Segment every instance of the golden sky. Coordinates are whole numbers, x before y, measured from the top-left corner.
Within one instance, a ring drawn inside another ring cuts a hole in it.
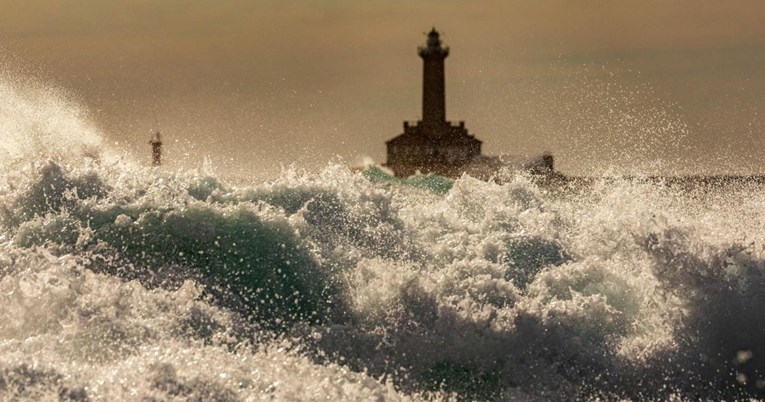
[[[163,131],[167,145],[166,160],[170,166],[196,166],[208,155],[218,169],[274,175],[282,165],[318,166],[339,155],[350,164],[365,156],[384,161],[384,142],[401,132],[402,121],[420,118],[421,62],[415,50],[424,40],[423,32],[436,25],[452,52],[446,62],[447,119],[466,122],[467,128],[484,142],[484,153],[532,154],[552,150],[561,170],[579,175],[610,172],[715,173],[765,173],[765,122],[765,2],[760,0],[704,1],[698,0],[410,1],[266,1],[139,0],[125,1],[0,0],[0,53],[39,79],[67,89],[86,106],[106,137],[138,158],[149,160],[148,132],[157,125]]]

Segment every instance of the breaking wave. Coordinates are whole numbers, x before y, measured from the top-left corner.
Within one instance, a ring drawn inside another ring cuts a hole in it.
[[[564,189],[544,186],[521,174],[499,184],[464,177],[453,181],[431,175],[399,180],[378,171],[357,172],[332,164],[316,175],[289,169],[272,181],[236,187],[213,175],[197,172],[168,172],[105,157],[97,134],[64,98],[43,93],[31,98],[23,84],[3,82],[0,92],[19,101],[5,104],[0,122],[18,144],[6,149],[0,195],[0,393],[4,399],[151,400],[408,400],[735,399],[762,398],[765,385],[765,276],[763,187],[745,183],[679,188],[641,179],[610,179]],[[25,146],[16,135],[37,138],[45,147]]]

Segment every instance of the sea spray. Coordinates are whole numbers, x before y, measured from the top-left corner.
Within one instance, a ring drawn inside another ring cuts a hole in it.
[[[193,353],[224,374],[220,361],[280,357],[319,375],[324,368],[341,367],[372,379],[377,395],[420,398],[454,393],[466,398],[564,397],[734,397],[759,394],[761,336],[760,315],[763,260],[755,244],[762,244],[761,235],[741,222],[718,222],[724,237],[716,240],[701,232],[717,227],[715,210],[695,211],[708,205],[655,183],[620,180],[599,184],[591,192],[552,195],[522,176],[502,185],[461,177],[445,195],[410,186],[375,183],[340,166],[331,165],[318,175],[289,171],[276,181],[235,188],[214,177],[114,165],[64,166],[50,160],[6,176],[2,195],[4,316],[4,359],[8,384],[21,381],[42,393],[67,392],[101,398],[120,394],[115,383],[93,389],[92,382],[116,381],[127,360],[143,368],[131,391],[144,395],[210,395],[224,399],[285,392],[230,384],[191,369],[180,354]],[[756,188],[729,201],[751,204]],[[112,380],[95,373],[90,366],[99,364]],[[284,352],[273,352],[276,344],[283,344]]]
[[[87,109],[83,106],[68,92],[52,85],[42,83],[26,74],[19,73],[20,68],[8,60],[6,54],[1,54],[0,59],[0,129],[2,133],[0,144],[0,166],[4,169],[17,169],[27,164],[41,159],[54,158],[66,160],[77,160],[86,159],[97,160],[106,155],[103,139],[95,125],[89,118]]]
[[[500,182],[420,176],[402,180],[331,164],[318,174],[289,169],[269,182],[234,185],[211,172],[175,172],[143,167],[113,155],[71,99],[42,88],[25,94],[25,83],[3,78],[2,94],[13,101],[4,105],[4,129],[10,127],[0,187],[0,394],[6,399],[137,400],[147,399],[282,400],[326,399],[347,400],[497,399],[546,400],[597,399],[762,399],[765,383],[763,317],[765,276],[763,187],[755,183],[691,184],[680,187],[657,181],[614,177],[563,189],[544,187],[528,176],[504,173]],[[27,135],[44,146],[24,146]]]

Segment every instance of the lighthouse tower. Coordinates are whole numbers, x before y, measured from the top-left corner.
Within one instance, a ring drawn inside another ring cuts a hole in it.
[[[458,176],[463,172],[465,167],[481,155],[481,141],[469,134],[462,121],[455,125],[446,120],[445,95],[445,60],[449,53],[449,48],[443,45],[438,31],[434,27],[427,35],[426,45],[418,47],[418,53],[423,62],[422,119],[411,125],[409,121],[404,122],[403,133],[386,142],[388,159],[386,165],[398,176],[410,176],[418,171],[422,173],[434,173],[446,176]]]
[[[449,47],[442,47],[442,42],[437,31],[433,28],[428,35],[426,46],[422,46],[418,48],[419,55],[423,60],[423,87],[422,118],[423,124],[434,128],[440,126],[446,121],[445,102],[445,85],[444,62],[449,53]]]
[[[162,147],[162,143],[159,130],[154,135],[154,137],[149,142],[152,147],[152,166],[161,166]]]

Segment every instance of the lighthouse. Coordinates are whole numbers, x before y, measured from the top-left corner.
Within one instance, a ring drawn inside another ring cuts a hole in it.
[[[152,139],[149,143],[152,147],[152,165],[157,166],[161,165],[162,146],[162,142],[160,137],[160,133],[161,132],[157,131]]]
[[[388,156],[386,165],[398,176],[409,176],[417,172],[426,173],[433,173],[446,176],[458,176],[464,171],[465,167],[481,155],[481,141],[469,134],[462,121],[455,125],[446,120],[445,83],[445,60],[449,54],[449,48],[443,45],[439,32],[434,28],[428,33],[425,45],[418,48],[418,53],[423,62],[422,89],[422,119],[412,123],[405,121],[403,125],[403,133],[386,142]]]
[[[433,28],[429,33],[426,45],[418,48],[418,54],[423,60],[423,85],[422,108],[422,120],[425,125],[432,127],[436,127],[446,121],[445,102],[445,83],[444,62],[449,53],[449,48],[442,46],[439,33]]]

